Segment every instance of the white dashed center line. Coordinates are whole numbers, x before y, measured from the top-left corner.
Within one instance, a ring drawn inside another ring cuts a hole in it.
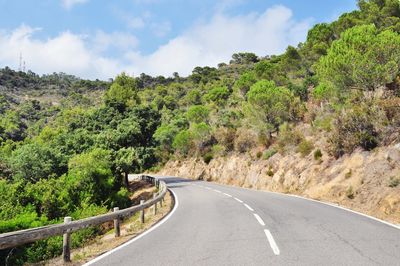
[[[216,190],[214,189],[215,192],[220,193],[222,192],[218,190]]]
[[[229,197],[232,197],[232,195],[226,193],[222,193],[225,195]]]
[[[243,201],[235,197],[234,199],[239,202],[242,203],[243,203]]]
[[[255,210],[253,209],[248,205],[244,203],[244,206],[248,209],[253,212]]]
[[[265,223],[264,222],[258,214],[254,213],[254,215],[258,222],[263,226],[265,226]]]
[[[271,248],[273,251],[275,255],[279,255],[280,253],[279,247],[277,245],[271,233],[268,229],[265,229],[264,231],[267,238],[271,247]]]

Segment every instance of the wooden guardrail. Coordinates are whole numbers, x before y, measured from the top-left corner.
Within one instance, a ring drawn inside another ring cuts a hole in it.
[[[161,205],[167,190],[165,182],[153,177],[142,175],[140,179],[154,184],[159,189],[157,193],[153,195],[153,199],[146,201],[142,200],[139,205],[120,210],[117,206],[113,212],[83,219],[74,221],[71,220],[71,217],[64,217],[64,224],[57,224],[23,230],[0,234],[0,250],[14,247],[59,235],[63,235],[63,258],[65,262],[70,262],[70,234],[81,229],[102,224],[110,221],[114,221],[115,233],[116,237],[120,236],[120,219],[132,216],[137,212],[141,210],[141,220],[144,224],[144,210],[154,205],[154,213],[157,213],[157,202]]]

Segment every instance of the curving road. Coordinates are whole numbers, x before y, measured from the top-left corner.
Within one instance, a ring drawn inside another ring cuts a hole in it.
[[[163,178],[178,199],[178,204],[171,215],[152,231],[88,263],[87,265],[364,265],[400,265],[400,229],[358,214],[313,201],[279,194],[225,186],[212,183],[175,178]]]

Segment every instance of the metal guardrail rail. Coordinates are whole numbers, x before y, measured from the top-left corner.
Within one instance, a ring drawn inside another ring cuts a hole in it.
[[[159,190],[155,195],[154,193],[153,198],[145,202],[142,200],[139,205],[137,205],[124,209],[120,210],[116,207],[113,212],[74,221],[71,221],[71,217],[64,217],[64,224],[57,224],[17,231],[0,234],[0,250],[14,247],[59,235],[63,235],[63,255],[64,261],[70,261],[70,234],[81,229],[102,224],[106,222],[114,221],[115,233],[116,238],[120,235],[120,230],[119,221],[123,218],[132,216],[139,211],[142,211],[141,218],[142,224],[144,221],[144,210],[154,205],[154,211],[156,214],[157,208],[157,202],[161,205],[167,191],[167,187],[165,182],[150,176],[142,175],[141,179],[155,185]]]

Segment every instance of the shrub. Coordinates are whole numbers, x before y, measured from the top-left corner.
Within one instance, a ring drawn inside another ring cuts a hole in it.
[[[301,153],[302,157],[309,155],[314,148],[314,146],[312,142],[311,141],[303,140],[299,143],[299,145],[297,149],[298,152]]]
[[[226,147],[222,146],[224,145],[217,144],[212,147],[212,154],[217,157],[220,157],[226,155]]]
[[[354,199],[354,194],[353,187],[351,186],[346,190],[346,194],[347,198],[352,199]]]
[[[277,151],[273,148],[269,148],[271,149],[266,150],[263,155],[263,159],[267,160],[277,153]]]
[[[241,130],[238,130],[236,139],[235,140],[235,150],[241,153],[243,153],[247,151],[256,146],[256,142],[257,136],[251,131],[243,129],[239,129]]]
[[[315,150],[313,155],[315,160],[317,160],[321,159],[322,155],[322,153],[320,149],[316,149],[318,150]]]
[[[400,178],[391,177],[389,181],[389,187],[394,188],[398,186],[399,184],[400,186]]]
[[[204,155],[203,156],[203,161],[207,164],[211,163],[210,162],[213,158],[213,157],[212,153],[209,152]]]
[[[271,166],[269,166],[269,168],[267,172],[267,175],[271,177],[275,174],[274,173],[273,170]]]
[[[292,127],[294,126],[287,124],[289,123],[285,123],[279,127],[279,134],[277,140],[277,144],[278,150],[282,153],[286,152],[289,148],[294,148],[294,147],[299,145],[304,139],[304,137],[301,132],[300,132]]]
[[[379,132],[384,128],[383,123],[385,123],[386,119],[385,115],[377,108],[373,106],[368,106],[366,103],[361,106],[354,106],[352,109],[344,110],[339,114],[337,116],[334,123],[334,128],[331,133],[328,141],[330,144],[330,153],[337,158],[346,153],[352,153],[358,146],[368,151],[373,149],[378,146],[381,137]]]
[[[221,127],[215,130],[214,130],[213,134],[217,141],[220,145],[224,146],[226,152],[232,151],[234,148],[235,144],[235,140],[236,132],[234,129],[225,127]]]

